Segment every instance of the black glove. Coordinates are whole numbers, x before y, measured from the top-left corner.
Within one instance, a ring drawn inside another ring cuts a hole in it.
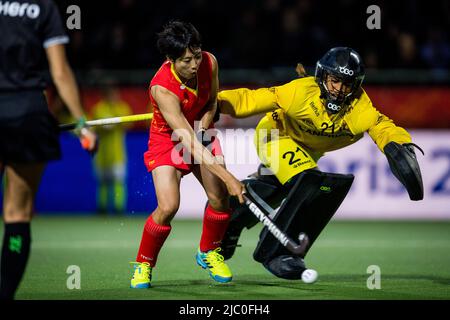
[[[404,146],[408,152],[410,152],[415,158],[416,156],[416,155],[414,150],[414,146],[415,147],[420,150],[423,155],[424,155],[424,151],[417,145],[413,143],[406,143],[401,145]]]
[[[220,107],[218,103],[217,109],[214,115],[213,120],[214,123],[218,122],[220,119]]]
[[[420,169],[414,149],[415,146],[424,154],[423,149],[412,143],[406,143],[401,145],[395,142],[389,142],[384,148],[384,152],[387,158],[391,170],[397,179],[401,182],[408,192],[410,199],[415,201],[422,200],[424,195],[422,178]]]
[[[209,150],[211,153],[212,151],[212,146],[215,139],[215,132],[212,131],[212,129],[207,130],[203,128],[198,131],[197,131],[196,135],[197,139],[201,142],[203,146]]]

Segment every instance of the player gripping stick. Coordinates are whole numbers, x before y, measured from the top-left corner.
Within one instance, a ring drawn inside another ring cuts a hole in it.
[[[213,118],[217,107],[218,75],[218,66],[215,57],[206,51],[202,51],[199,32],[189,23],[173,21],[165,26],[162,32],[158,34],[157,47],[167,59],[159,69],[151,81],[149,89],[150,98],[154,111],[147,151],[144,155],[145,164],[152,175],[157,197],[158,206],[146,221],[134,267],[134,272],[131,282],[131,288],[150,288],[152,271],[156,264],[158,255],[171,229],[170,223],[179,208],[180,194],[179,188],[182,177],[192,172],[202,185],[210,202],[204,211],[203,228],[199,247],[195,257],[197,262],[203,269],[207,269],[211,277],[217,282],[230,282],[233,276],[220,253],[220,245],[230,217],[229,195],[238,197],[239,201],[243,202],[243,185],[230,173],[225,168],[223,156],[218,139],[203,139],[205,130],[213,127]],[[194,132],[195,122],[199,125]]]

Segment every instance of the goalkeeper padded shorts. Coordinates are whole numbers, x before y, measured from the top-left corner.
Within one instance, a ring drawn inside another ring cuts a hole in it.
[[[263,164],[275,175],[279,182],[283,185],[296,175],[306,170],[316,168],[318,159],[313,158],[308,151],[293,140],[290,136],[281,134],[275,134],[272,130],[276,129],[270,118],[266,116],[259,123],[256,128],[255,139],[255,143],[258,156]]]

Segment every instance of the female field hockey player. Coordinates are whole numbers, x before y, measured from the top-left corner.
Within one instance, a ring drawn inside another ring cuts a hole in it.
[[[173,21],[165,26],[163,31],[158,34],[157,46],[161,53],[167,58],[150,82],[150,98],[154,111],[154,116],[151,124],[148,151],[144,153],[145,164],[152,175],[157,197],[158,205],[154,212],[150,215],[145,224],[136,260],[131,284],[132,288],[150,288],[152,270],[156,264],[158,254],[171,230],[171,221],[178,210],[180,199],[180,181],[183,176],[192,172],[202,185],[207,195],[209,203],[204,212],[203,227],[200,243],[196,256],[196,261],[202,268],[207,269],[211,277],[217,282],[229,282],[233,277],[220,252],[220,245],[230,218],[229,195],[238,197],[239,201],[243,203],[244,186],[225,168],[223,156],[218,138],[209,145],[211,152],[195,137],[202,136],[206,130],[213,127],[213,117],[217,107],[218,75],[218,67],[216,59],[212,54],[201,50],[200,36],[197,30],[189,23]],[[181,141],[182,150],[178,150]]]

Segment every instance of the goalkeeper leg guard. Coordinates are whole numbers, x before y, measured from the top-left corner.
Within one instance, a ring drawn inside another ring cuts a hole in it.
[[[226,260],[232,257],[238,245],[238,241],[242,231],[245,228],[249,229],[256,225],[259,221],[251,212],[246,205],[239,204],[237,200],[231,197],[230,202],[230,206],[232,209],[232,215],[229,224],[222,241],[222,254]],[[245,183],[250,183],[259,196],[265,200],[272,203],[279,194],[282,188],[271,181],[262,181],[258,179],[247,179],[242,181]]]
[[[305,252],[306,254],[314,242],[328,223],[346,196],[354,179],[354,175],[349,175],[325,173],[315,170],[309,170],[299,174],[294,186],[273,219],[274,223],[292,239],[296,239],[300,233],[305,233],[309,238],[309,244]],[[260,234],[260,239],[254,253],[254,259],[259,262],[263,263],[267,267],[276,265],[269,262],[280,255],[292,255],[265,227]],[[278,270],[267,268],[273,273],[278,276],[284,272],[282,264]]]

